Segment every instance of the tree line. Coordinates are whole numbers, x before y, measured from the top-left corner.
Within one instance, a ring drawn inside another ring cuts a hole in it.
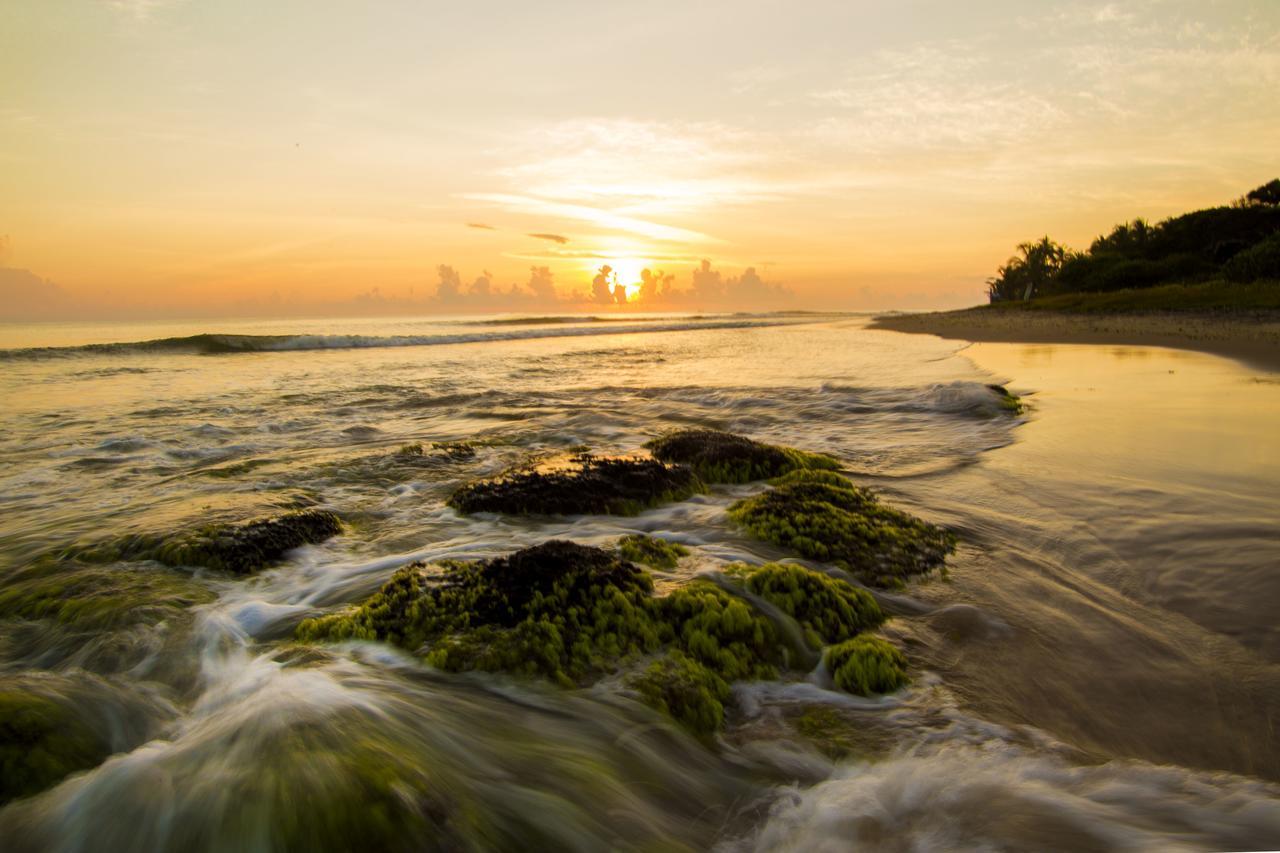
[[[1078,292],[1101,292],[1174,283],[1197,283],[1218,279],[1240,283],[1280,279],[1280,178],[1254,189],[1230,205],[1191,212],[1152,225],[1141,218],[1115,226],[1110,233],[1096,238],[1085,252],[1074,251],[1046,237],[1018,245],[1017,252],[987,282],[991,302],[1031,299],[1035,297]]]

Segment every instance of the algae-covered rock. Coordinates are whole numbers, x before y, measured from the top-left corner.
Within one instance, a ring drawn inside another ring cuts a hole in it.
[[[759,442],[743,436],[711,429],[689,429],[668,433],[650,441],[645,445],[658,460],[689,466],[703,481],[710,483],[741,483],[777,477],[795,470],[838,468],[838,461],[827,456]]]
[[[110,753],[110,748],[75,714],[55,701],[22,689],[0,686],[0,805],[15,799],[36,794],[52,786],[74,772],[91,768],[102,762]]]
[[[125,625],[156,624],[191,606],[213,600],[213,593],[189,577],[169,569],[90,566],[50,560],[42,560],[7,576],[0,590],[0,616],[33,619],[49,619],[84,630],[105,630]]]
[[[894,584],[909,576],[924,573],[941,566],[955,545],[955,536],[944,529],[882,504],[873,493],[829,472],[796,471],[778,480],[776,487],[730,506],[729,517],[756,536],[792,549],[809,558],[831,562],[850,570],[869,583]]]
[[[723,727],[725,712],[724,705],[730,698],[729,684],[709,668],[679,651],[673,651],[649,665],[645,670],[628,680],[628,684],[638,692],[645,703],[667,715],[695,734],[707,736]]]
[[[660,569],[674,569],[680,558],[689,555],[689,550],[681,544],[642,534],[632,534],[619,539],[619,552],[623,559]]]
[[[909,680],[906,673],[907,661],[901,651],[884,639],[872,636],[862,635],[829,648],[826,657],[827,666],[837,687],[847,692],[865,696],[892,692],[906,685]]]
[[[564,541],[552,541],[500,558],[478,562],[442,564],[434,573],[419,563],[397,571],[379,593],[355,610],[302,622],[297,633],[302,640],[383,639],[414,651],[429,643],[427,659],[440,668],[454,671],[472,669],[546,675],[561,681],[577,681],[592,672],[607,671],[623,658],[653,651],[660,645],[659,626],[653,615],[652,581],[642,570],[608,551]]]
[[[1018,415],[1023,413],[1025,409],[1020,397],[1011,393],[1006,387],[996,384],[990,384],[986,387],[993,392],[997,398],[997,405],[1004,411],[1014,415]]]
[[[849,639],[862,631],[872,629],[883,623],[885,617],[875,600],[868,592],[845,581],[795,565],[768,564],[740,571],[747,589],[773,604],[798,622],[805,634],[806,641],[815,648]]]
[[[660,599],[660,618],[671,633],[672,643],[728,680],[771,678],[777,676],[777,665],[785,663],[786,653],[773,623],[744,600],[705,580],[696,580]]]
[[[798,662],[805,672],[813,663],[797,660],[772,619],[745,598],[706,579],[696,579],[664,596],[655,596],[651,576],[615,552],[564,541],[551,541],[498,558],[474,562],[416,563],[396,571],[379,592],[357,607],[304,621],[296,631],[298,639],[306,642],[357,639],[389,642],[423,655],[427,662],[444,671],[477,670],[546,677],[566,686],[587,684],[660,651],[663,656],[629,681],[646,700],[700,735],[719,727],[730,681],[772,677]],[[883,618],[866,593],[801,567],[765,567],[756,583],[761,598],[771,600],[818,638],[844,637]]]
[[[243,574],[251,573],[279,561],[287,552],[303,545],[321,542],[341,532],[341,523],[334,513],[317,509],[309,509],[241,524],[219,524],[168,535],[145,534],[127,537],[115,542],[69,551],[64,556],[99,562],[123,560],[153,560],[172,566],[200,567]]]
[[[456,491],[449,499],[449,505],[463,513],[494,512],[517,515],[542,514],[598,514],[633,515],[653,506],[684,499],[703,491],[703,486],[690,469],[646,458],[608,458],[583,454],[573,458],[568,466],[550,470],[522,470],[494,479],[469,484]]]

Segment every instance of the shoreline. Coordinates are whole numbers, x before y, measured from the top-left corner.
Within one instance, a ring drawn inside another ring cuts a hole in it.
[[[1190,313],[1094,314],[1020,310],[995,311],[980,307],[953,311],[912,314],[884,314],[876,316],[867,328],[913,334],[932,334],[942,338],[978,342],[1046,344],[1103,344],[1162,347],[1197,351],[1238,360],[1252,367],[1280,373],[1280,317],[1269,313],[1255,316]]]

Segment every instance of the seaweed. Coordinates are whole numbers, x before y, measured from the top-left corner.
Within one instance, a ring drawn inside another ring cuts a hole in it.
[[[759,442],[741,435],[710,429],[689,429],[667,433],[648,442],[645,446],[657,460],[689,466],[704,482],[738,484],[777,477],[792,471],[806,469],[837,469],[840,463],[832,457]]]
[[[632,534],[619,539],[619,552],[623,559],[660,569],[674,569],[680,558],[689,555],[689,549],[680,544],[642,534]]]
[[[884,622],[885,617],[876,601],[866,590],[860,589],[845,581],[795,565],[775,563],[736,572],[742,575],[747,589],[776,606],[799,623],[809,645],[815,648],[849,639],[862,631],[875,628]]]
[[[456,671],[475,669],[547,676],[563,683],[576,683],[591,673],[610,670],[616,661],[656,650],[660,644],[659,627],[653,617],[652,581],[642,570],[608,551],[555,540],[488,561],[443,563],[435,574],[419,563],[398,570],[377,594],[356,610],[303,621],[296,632],[300,640],[382,639],[415,651],[430,643],[426,660],[441,669]]]
[[[906,673],[907,661],[902,652],[886,640],[876,636],[861,635],[831,647],[826,653],[826,663],[837,687],[847,692],[865,696],[892,692],[906,685],[909,680]]]
[[[881,585],[897,585],[910,575],[922,574],[941,566],[955,546],[955,536],[942,528],[882,504],[873,493],[829,472],[794,471],[776,481],[776,487],[732,505],[728,516],[753,535],[797,551],[805,557],[830,562],[853,573],[866,582]]]
[[[153,560],[171,566],[201,567],[240,574],[248,574],[280,561],[287,552],[303,545],[321,542],[341,532],[341,523],[334,513],[322,510],[309,509],[240,524],[217,524],[167,535],[140,534],[84,548],[66,550],[62,556],[93,562],[113,562],[123,560]]]
[[[1020,397],[1011,393],[1006,387],[998,384],[988,384],[986,387],[992,391],[997,397],[997,403],[1000,409],[1013,415],[1019,415],[1025,412],[1025,406]]]
[[[703,485],[690,469],[646,458],[611,458],[581,454],[574,457],[569,468],[548,471],[520,470],[495,479],[481,481],[463,486],[450,497],[448,504],[462,513],[493,512],[517,515],[541,514],[558,515],[587,514],[634,515],[653,506],[685,499],[704,490]]]
[[[660,656],[627,680],[646,702],[703,736],[722,725],[729,682],[774,677],[798,662],[772,619],[748,600],[706,579],[696,579],[664,596],[656,596],[650,574],[612,551],[554,539],[499,558],[467,562],[417,563],[398,569],[377,593],[356,607],[302,621],[295,634],[301,642],[363,640],[390,642],[422,656],[432,667],[453,672],[476,670],[546,678],[565,686],[581,686],[656,655]],[[884,618],[866,592],[799,566],[768,566],[746,571],[744,584],[794,617],[817,640],[842,639]]]
[[[110,753],[110,748],[73,711],[50,699],[21,689],[3,688],[0,692],[0,805],[16,799],[33,795],[51,787],[72,773],[98,766]]]
[[[659,599],[659,617],[671,632],[671,642],[728,681],[777,677],[777,664],[786,664],[786,652],[780,643],[777,631],[772,622],[742,599],[706,580],[697,580]]]
[[[167,569],[157,569],[86,566],[45,559],[10,574],[0,592],[0,616],[33,619],[50,619],[85,630],[100,630],[135,624],[156,624],[191,606],[212,600],[213,594],[189,577]]]
[[[702,737],[710,736],[724,725],[725,704],[730,698],[730,689],[728,683],[708,667],[677,650],[671,652],[650,664],[645,670],[628,680],[627,684],[637,691],[646,704],[666,714],[690,731]]]

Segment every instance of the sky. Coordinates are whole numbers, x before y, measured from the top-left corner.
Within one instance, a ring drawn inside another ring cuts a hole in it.
[[[9,316],[204,316],[531,310],[775,308],[854,309],[949,307],[982,302],[986,280],[1019,242],[1046,234],[1079,249],[1118,222],[1227,203],[1280,173],[1280,3],[1275,0],[1140,0],[1100,3],[817,0],[643,3],[366,0],[6,0],[0,4],[0,297]]]

